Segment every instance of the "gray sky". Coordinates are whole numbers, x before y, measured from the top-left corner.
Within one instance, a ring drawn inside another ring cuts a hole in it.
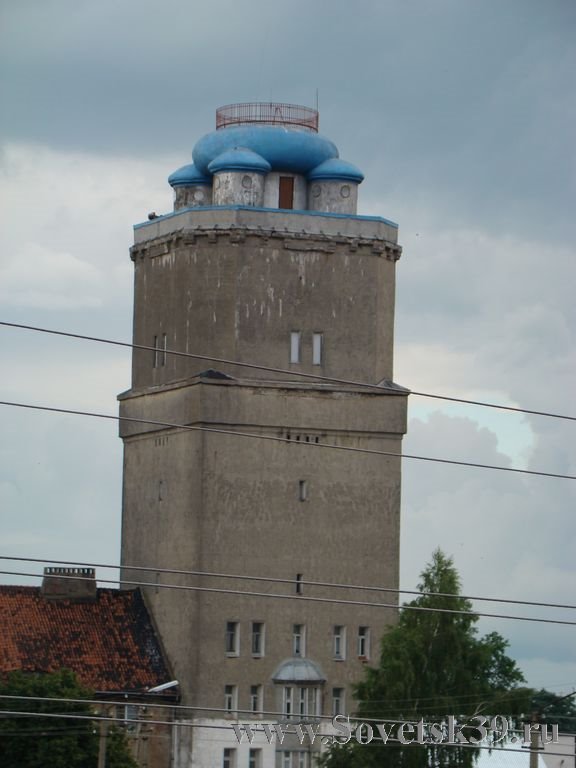
[[[318,91],[322,130],[367,177],[360,191],[360,211],[397,220],[405,253],[398,265],[396,380],[410,388],[573,414],[576,387],[574,286],[576,275],[574,242],[576,6],[571,0],[360,0],[356,2],[232,2],[26,0],[1,3],[0,73],[1,124],[0,187],[4,217],[0,235],[0,319],[128,340],[131,334],[131,225],[172,207],[168,173],[188,161],[195,141],[213,128],[215,107],[229,102],[270,99],[313,105]],[[466,593],[575,604],[575,482],[404,461],[401,585],[411,589],[437,544],[454,557]],[[0,509],[4,554],[118,563],[122,457],[116,424],[2,408],[0,438]],[[458,406],[412,397],[405,452],[576,474],[573,423]],[[1,399],[116,413],[115,395],[129,387],[129,354],[115,348],[0,329],[2,360]],[[576,685],[575,628],[486,619],[481,630],[500,630],[532,684],[566,692]],[[543,612],[539,615],[575,617],[573,612]]]

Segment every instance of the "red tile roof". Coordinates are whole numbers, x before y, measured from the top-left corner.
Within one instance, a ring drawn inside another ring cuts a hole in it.
[[[85,686],[96,691],[142,690],[169,681],[171,677],[140,592],[136,590],[97,589],[96,601],[79,602],[64,599],[50,600],[41,596],[39,587],[0,585],[0,673],[16,670],[51,672],[64,668],[71,669]]]

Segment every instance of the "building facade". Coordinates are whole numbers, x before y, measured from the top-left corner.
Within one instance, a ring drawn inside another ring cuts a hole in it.
[[[80,684],[91,692],[89,698],[93,699],[94,726],[99,731],[99,765],[105,765],[109,729],[116,726],[124,730],[132,754],[142,768],[171,768],[178,745],[174,743],[173,715],[178,696],[177,688],[171,684],[171,672],[140,591],[98,588],[94,568],[45,567],[42,587],[0,585],[0,623],[1,629],[0,676],[4,679],[12,672],[23,672],[33,677],[66,671],[73,673]],[[18,733],[20,720],[15,717],[4,733]],[[61,738],[73,738],[81,721],[70,720],[70,733]],[[10,741],[3,736],[0,751],[3,756],[10,754]],[[44,728],[49,721],[39,719],[38,730]],[[9,715],[0,712],[5,725]],[[37,709],[34,701],[28,709]],[[58,705],[53,701],[54,711],[58,711]]]
[[[354,710],[350,685],[362,676],[364,665],[377,659],[380,635],[395,618],[395,610],[369,604],[397,602],[391,593],[353,589],[353,585],[397,588],[399,565],[400,466],[401,440],[406,428],[407,390],[392,384],[395,266],[400,254],[396,225],[384,218],[357,215],[357,192],[363,173],[339,158],[336,146],[319,133],[316,111],[290,105],[244,104],[218,109],[216,130],[197,141],[191,163],[168,178],[175,192],[174,211],[136,226],[131,257],[135,266],[134,345],[131,389],[120,396],[121,432],[124,445],[122,560],[124,582],[149,582],[145,595],[195,727],[183,728],[177,765],[234,768],[306,768],[314,750],[295,739],[281,744],[239,745],[231,723],[312,720]]]

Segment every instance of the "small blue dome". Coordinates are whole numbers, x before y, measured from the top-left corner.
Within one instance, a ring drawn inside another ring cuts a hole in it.
[[[168,183],[173,187],[179,186],[206,185],[210,185],[213,181],[211,179],[200,172],[193,163],[191,163],[180,168],[172,173],[168,178]]]
[[[220,129],[206,135],[197,142],[191,155],[197,168],[206,174],[212,161],[227,150],[240,147],[252,150],[270,163],[272,170],[306,174],[327,159],[338,157],[338,150],[332,141],[316,133],[271,125],[243,125]]]
[[[220,171],[249,171],[264,174],[268,173],[271,169],[270,163],[257,153],[248,148],[242,147],[234,147],[219,154],[208,164],[208,170],[211,174]]]
[[[359,184],[363,181],[364,177],[363,173],[354,165],[338,158],[332,158],[323,162],[310,171],[308,175],[308,180],[344,180],[354,182]]]

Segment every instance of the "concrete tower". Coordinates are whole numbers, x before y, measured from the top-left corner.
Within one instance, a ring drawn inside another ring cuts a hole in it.
[[[150,586],[145,594],[187,705],[194,706],[196,724],[220,722],[224,729],[181,728],[179,762],[191,748],[195,766],[306,768],[310,749],[287,741],[281,746],[237,744],[230,721],[274,720],[269,711],[298,720],[354,710],[350,686],[377,657],[380,635],[393,619],[395,610],[307,600],[322,597],[371,602],[395,602],[390,594],[312,585],[307,582],[398,587],[399,559],[400,461],[393,457],[338,450],[339,446],[399,453],[406,420],[406,390],[392,384],[395,264],[400,255],[396,225],[380,217],[357,216],[357,191],[364,175],[354,166],[340,159],[335,145],[318,133],[318,114],[314,110],[283,104],[240,104],[217,110],[216,130],[200,139],[193,150],[193,161],[168,178],[175,192],[174,212],[136,226],[131,256],[135,267],[134,344],[154,347],[154,351],[134,349],[131,389],[120,396],[121,416],[194,427],[190,429],[126,421],[120,426],[125,450],[122,547],[125,580],[215,588],[225,592],[179,590]],[[171,350],[305,373],[384,385],[381,389],[315,380],[273,371],[171,355]],[[166,574],[165,568],[231,576]],[[235,594],[226,591],[270,593],[271,597]],[[158,571],[133,571],[129,566],[148,566]]]

